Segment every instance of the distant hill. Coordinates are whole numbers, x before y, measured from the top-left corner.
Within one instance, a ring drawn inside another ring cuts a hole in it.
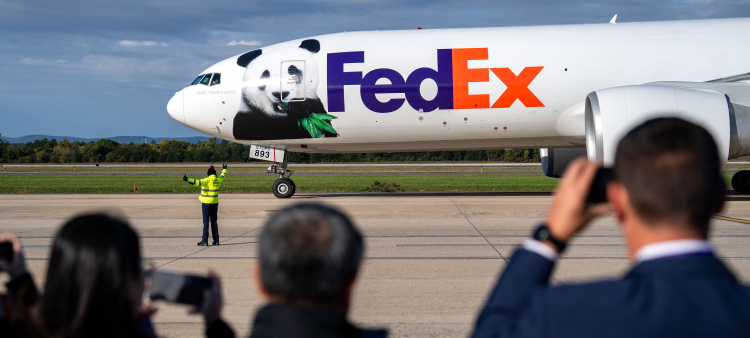
[[[10,143],[18,144],[19,143],[23,144],[46,138],[49,140],[55,139],[59,141],[67,139],[71,142],[79,141],[80,142],[87,142],[96,141],[102,139],[109,139],[121,143],[151,143],[152,140],[159,144],[163,138],[164,139],[189,142],[194,144],[203,141],[209,140],[209,137],[198,136],[192,137],[157,137],[135,136],[120,136],[105,138],[84,138],[65,136],[37,135],[25,135],[27,136],[15,137],[2,137],[2,139]]]

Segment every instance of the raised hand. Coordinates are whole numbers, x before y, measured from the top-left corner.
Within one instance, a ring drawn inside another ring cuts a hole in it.
[[[589,206],[586,200],[594,177],[601,164],[581,158],[571,163],[565,172],[554,194],[555,198],[550,209],[547,220],[547,225],[552,235],[561,241],[566,242],[577,233],[582,230],[589,221],[595,217],[605,213],[609,210],[609,204],[602,204]]]

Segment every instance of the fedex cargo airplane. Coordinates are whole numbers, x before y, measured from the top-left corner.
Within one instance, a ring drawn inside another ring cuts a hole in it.
[[[642,121],[659,116],[677,116],[698,123],[711,131],[725,160],[750,155],[750,19],[713,20],[525,27],[353,32],[323,35],[281,43],[234,56],[209,67],[170,100],[166,109],[175,120],[191,128],[225,140],[251,145],[250,157],[274,162],[268,171],[280,176],[273,186],[274,195],[281,198],[291,197],[295,191],[286,160],[287,151],[326,153],[471,150],[476,149],[541,148],[544,174],[558,177],[573,158],[584,155],[611,165],[618,139]],[[750,171],[740,171],[732,180],[733,188],[741,193],[750,193]]]

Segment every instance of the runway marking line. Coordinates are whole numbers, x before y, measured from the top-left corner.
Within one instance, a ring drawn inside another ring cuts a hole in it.
[[[476,226],[471,221],[463,212],[458,206],[450,197],[451,196],[447,196],[449,200],[456,208],[459,212],[474,229],[482,238],[484,238],[487,244],[492,245],[492,243],[488,240],[484,234],[480,232]],[[499,252],[495,246],[491,246],[498,254],[503,260],[506,264],[509,263],[507,259]]]
[[[722,216],[715,215],[711,218],[728,221],[746,224],[750,224],[750,221],[741,219],[733,218]]]

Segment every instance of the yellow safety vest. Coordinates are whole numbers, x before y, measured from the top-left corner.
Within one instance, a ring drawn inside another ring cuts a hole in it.
[[[223,169],[221,173],[218,177],[215,175],[211,175],[203,179],[198,179],[198,180],[190,178],[188,179],[188,183],[194,184],[195,187],[201,186],[201,193],[199,198],[200,202],[207,204],[215,204],[219,203],[219,198],[218,198],[220,186],[225,177],[227,169]]]

